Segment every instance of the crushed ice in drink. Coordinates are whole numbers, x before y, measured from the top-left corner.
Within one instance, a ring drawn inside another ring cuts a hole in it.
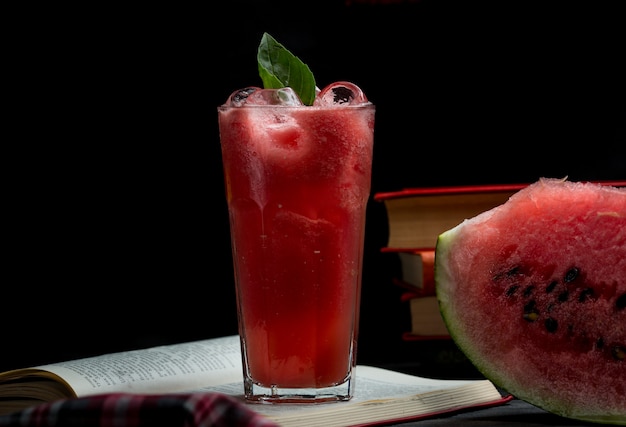
[[[348,82],[335,82],[325,87],[317,96],[314,103],[314,106],[332,106],[355,105],[369,103],[365,95],[359,87],[352,83]]]
[[[305,106],[292,87],[286,87],[278,89],[264,89],[259,87],[251,86],[233,92],[229,97],[225,105],[233,107],[252,106],[279,105],[293,107]],[[367,104],[369,101],[361,89],[356,85],[349,82],[341,81],[330,84],[321,90],[316,87],[316,97],[313,105],[320,107],[328,107]]]
[[[292,88],[288,87],[277,89],[264,89],[257,87],[249,87],[233,92],[230,96],[227,105],[236,107],[249,106],[277,105],[288,106],[303,106],[302,102],[298,96]]]
[[[235,107],[240,107],[244,105],[249,95],[255,91],[260,89],[256,87],[248,87],[246,88],[237,90],[230,95],[225,105]]]

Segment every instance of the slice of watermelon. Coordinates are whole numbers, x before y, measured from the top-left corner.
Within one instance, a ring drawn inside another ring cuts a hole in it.
[[[436,246],[435,269],[436,290],[443,318],[454,341],[484,376],[516,397],[548,411],[565,417],[598,423],[626,425],[626,188],[547,178],[543,178],[516,193],[504,204],[465,221],[440,235]]]

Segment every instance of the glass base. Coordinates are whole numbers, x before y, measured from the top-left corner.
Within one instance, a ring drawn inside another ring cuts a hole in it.
[[[354,381],[349,377],[344,383],[330,387],[316,388],[295,388],[267,387],[259,386],[249,379],[245,377],[244,382],[244,396],[247,402],[266,403],[319,403],[350,400],[352,398],[354,389]]]

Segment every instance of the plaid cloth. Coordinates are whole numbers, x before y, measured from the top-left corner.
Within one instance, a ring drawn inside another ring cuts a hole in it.
[[[218,393],[199,393],[150,395],[121,393],[111,393],[79,398],[61,400],[42,404],[9,414],[0,416],[0,427],[143,427],[152,426],[175,427],[277,427],[277,424],[250,409],[242,402],[233,397]]]

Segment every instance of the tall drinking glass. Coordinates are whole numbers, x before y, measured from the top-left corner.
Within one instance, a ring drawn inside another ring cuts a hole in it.
[[[366,207],[370,192],[375,107],[357,86],[348,82],[336,82],[319,93],[313,106],[303,106],[290,88],[275,90],[248,88],[233,93],[225,104],[217,108],[229,215],[243,365],[244,393],[248,401],[281,402],[309,402],[347,400],[353,396],[355,375]]]

